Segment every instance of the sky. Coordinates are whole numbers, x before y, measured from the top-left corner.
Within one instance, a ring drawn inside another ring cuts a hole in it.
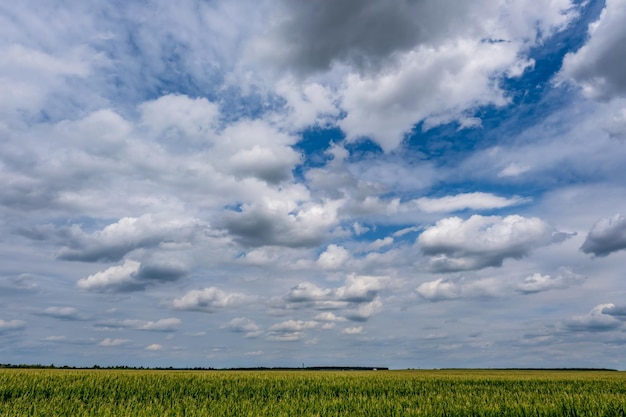
[[[394,368],[491,367],[591,367],[626,369],[626,27],[626,0],[322,0],[305,2],[282,0],[89,1],[31,0],[0,5],[0,363],[160,367],[385,366]]]

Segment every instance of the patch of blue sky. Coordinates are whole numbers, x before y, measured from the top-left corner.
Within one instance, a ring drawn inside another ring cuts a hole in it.
[[[564,86],[555,86],[552,81],[561,66],[565,54],[581,47],[587,37],[587,28],[590,22],[596,20],[605,2],[590,2],[581,9],[580,17],[567,28],[557,33],[529,51],[528,58],[534,60],[534,66],[526,70],[521,76],[504,78],[499,84],[511,101],[508,105],[500,107],[491,105],[478,107],[471,116],[481,120],[481,126],[462,129],[457,121],[425,130],[422,122],[416,124],[410,135],[405,139],[405,146],[417,150],[436,163],[447,165],[456,163],[464,154],[488,147],[496,143],[506,143],[509,139],[514,138],[529,127],[538,124],[571,100],[572,95],[577,93]]]
[[[306,182],[304,175],[308,169],[321,167],[325,166],[327,162],[334,158],[327,151],[332,143],[342,143],[346,135],[337,127],[324,127],[314,126],[304,130],[299,133],[299,141],[292,147],[297,151],[301,153],[303,157],[301,164],[296,165],[293,171],[296,181],[304,183]]]

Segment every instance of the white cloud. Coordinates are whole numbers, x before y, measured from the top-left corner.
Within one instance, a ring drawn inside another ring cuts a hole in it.
[[[272,325],[268,330],[268,334],[267,339],[271,341],[292,342],[302,340],[306,335],[305,330],[311,329],[319,327],[319,323],[315,321],[288,320]]]
[[[116,339],[106,338],[99,343],[99,346],[108,347],[114,347],[123,345],[128,343],[131,340],[125,339]]]
[[[141,330],[154,331],[173,331],[177,329],[182,323],[181,319],[175,318],[167,318],[165,319],[160,319],[156,321],[147,321],[139,324],[137,329]]]
[[[210,313],[230,307],[240,305],[252,298],[241,293],[227,293],[215,287],[209,287],[199,290],[194,290],[190,291],[181,297],[174,299],[171,304],[174,309],[179,310],[200,311]]]
[[[581,248],[583,252],[601,257],[606,256],[617,251],[626,249],[626,217],[620,214],[616,214],[611,217],[599,219],[593,226],[589,232]]]
[[[342,330],[343,335],[344,334],[351,335],[356,335],[363,334],[364,330],[362,326],[357,326],[353,327],[349,327]]]
[[[165,245],[169,243],[180,243],[193,241],[196,234],[207,229],[207,225],[197,219],[176,217],[165,214],[153,214],[149,213],[138,217],[126,217],[91,234],[84,233],[79,226],[73,226],[69,231],[70,239],[66,246],[59,252],[59,258],[65,260],[89,262],[108,261],[118,261],[128,253],[139,248],[152,248]]]
[[[365,321],[382,310],[383,304],[379,296],[380,292],[388,287],[391,281],[389,277],[381,276],[371,276],[351,274],[346,277],[344,286],[332,288],[321,288],[314,284],[307,282],[303,282],[292,288],[284,298],[286,308],[311,308],[319,310],[343,310],[345,314],[338,316],[331,312],[326,312],[315,316],[315,320],[326,321],[342,321],[346,319],[357,321]]]
[[[286,116],[287,120],[283,122],[293,130],[297,130],[312,126],[319,125],[323,126],[329,124],[333,118],[339,114],[339,110],[336,105],[336,98],[334,93],[326,86],[316,83],[308,83],[303,85],[291,78],[284,78],[278,82],[275,88],[276,93],[286,100],[289,111],[288,115]]]
[[[447,272],[478,269],[501,266],[504,260],[508,258],[519,259],[529,254],[532,249],[552,243],[557,237],[553,228],[539,218],[528,218],[517,215],[506,216],[508,217],[475,215],[466,220],[456,217],[452,217],[439,220],[436,224],[425,229],[418,239],[418,244],[424,253],[431,256],[431,268],[436,272]]]
[[[603,5],[569,0],[444,0],[440,2],[381,0],[13,3],[9,13],[0,13],[0,304],[10,315],[5,320],[34,314],[67,336],[62,351],[42,348],[37,352],[44,362],[93,365],[93,361],[115,362],[117,348],[91,355],[82,347],[97,344],[129,347],[124,356],[129,365],[160,366],[164,359],[179,367],[210,360],[235,367],[247,351],[252,366],[268,360],[284,365],[301,346],[262,347],[267,341],[303,341],[316,347],[300,351],[307,363],[348,351],[355,362],[383,354],[395,368],[422,356],[425,366],[464,366],[468,356],[480,366],[509,363],[515,350],[509,343],[525,333],[534,333],[538,310],[561,314],[570,304],[585,299],[604,300],[606,294],[619,292],[620,245],[607,230],[592,228],[584,245],[584,234],[562,244],[545,247],[558,239],[552,225],[564,230],[586,231],[607,207],[620,207],[624,135],[621,47],[615,43],[624,30],[620,27],[621,3],[607,0],[606,11],[580,51],[565,59],[561,76],[581,85],[599,103],[576,96],[560,111],[559,91],[547,79],[544,61],[579,43],[581,27],[549,37],[569,22],[575,10],[585,10],[584,20]],[[596,322],[586,316],[556,329],[543,351],[525,351],[513,359],[519,365],[579,365],[572,357],[612,365],[614,343],[585,345],[597,335],[560,331],[623,320],[623,307],[603,307]],[[42,346],[63,340],[19,320],[0,321],[0,332],[9,342],[1,347],[8,361],[20,361]],[[211,316],[182,312],[185,321],[164,315],[162,309],[217,312]],[[350,350],[355,337],[341,337],[341,332],[362,335],[366,327],[369,342]],[[556,268],[573,264],[591,278],[581,290],[582,277]],[[380,153],[367,143],[354,144],[364,134],[387,151]],[[594,192],[569,193],[573,181]],[[575,255],[580,246],[600,258]],[[206,336],[221,327],[224,341]],[[463,277],[441,273],[471,269]],[[475,212],[503,216],[468,218]],[[445,213],[462,213],[455,224]],[[67,319],[96,320],[93,326]],[[178,344],[164,347],[157,337]],[[15,277],[28,276],[28,287]],[[514,207],[520,215],[505,217]]]
[[[321,301],[331,297],[332,293],[332,289],[324,289],[319,287],[312,283],[306,282],[302,282],[296,286],[290,289],[290,290],[286,296],[285,299],[290,302],[298,302]]]
[[[272,332],[282,332],[286,333],[291,332],[298,332],[303,330],[310,329],[318,327],[319,323],[315,321],[289,320],[282,322],[273,325],[268,329]]]
[[[498,173],[498,177],[515,177],[519,176],[523,174],[531,169],[531,167],[526,165],[522,165],[512,162],[505,167]]]
[[[211,145],[214,139],[214,132],[219,121],[220,112],[218,106],[204,98],[193,99],[186,96],[169,94],[155,100],[142,103],[137,107],[141,115],[140,125],[152,135],[156,135],[166,147],[184,152],[187,148],[189,140],[194,147]]]
[[[485,278],[474,280],[469,280],[464,277],[456,279],[448,279],[440,278],[433,281],[423,283],[415,290],[419,295],[426,300],[435,302],[439,301],[450,300],[465,298],[488,298],[506,295],[506,288],[507,284],[500,279],[492,278]]]
[[[377,239],[369,244],[367,246],[367,250],[373,251],[377,251],[388,246],[393,245],[394,241],[395,240],[391,237],[386,237],[382,239]]]
[[[55,342],[61,342],[67,340],[67,337],[65,336],[48,336],[43,339],[44,341]]]
[[[453,212],[467,209],[476,210],[486,210],[503,208],[521,204],[529,201],[517,196],[509,199],[491,194],[479,192],[469,193],[459,194],[452,196],[447,196],[439,198],[430,198],[424,197],[412,201],[407,205],[414,205],[421,210],[428,213],[441,212]]]
[[[348,141],[366,137],[373,138],[385,151],[391,151],[399,146],[404,136],[418,121],[425,120],[431,126],[461,118],[463,109],[485,104],[505,105],[507,101],[502,92],[490,77],[495,73],[503,73],[516,62],[516,49],[509,44],[497,43],[482,43],[478,40],[457,40],[436,48],[423,47],[405,54],[397,66],[385,74],[372,77],[353,74],[348,77],[342,95],[342,106],[347,112],[347,116],[338,123],[346,133]]]
[[[447,281],[443,278],[440,278],[433,281],[422,283],[416,290],[419,295],[430,301],[436,301],[454,299],[461,297],[461,289],[457,282],[451,281]]]
[[[333,312],[324,312],[319,314],[314,317],[314,320],[321,321],[332,322],[343,321],[347,320],[345,318],[340,316],[336,316]]]
[[[77,286],[82,289],[89,290],[100,290],[132,288],[137,285],[132,276],[138,271],[141,264],[138,261],[126,260],[123,265],[110,267],[103,271],[94,274],[82,279],[77,282]]]
[[[327,246],[325,251],[321,253],[317,261],[317,265],[326,270],[337,270],[341,269],[344,264],[350,259],[350,252],[343,247],[333,244]]]
[[[2,333],[8,331],[24,329],[25,327],[26,322],[21,320],[6,320],[0,319],[0,333]]]
[[[387,277],[374,276],[370,276],[351,274],[346,278],[345,285],[336,289],[335,295],[338,300],[353,302],[369,302],[373,300],[381,290],[387,287],[389,280]]]
[[[151,344],[144,349],[150,351],[155,351],[162,350],[163,348],[163,346],[159,344]]]

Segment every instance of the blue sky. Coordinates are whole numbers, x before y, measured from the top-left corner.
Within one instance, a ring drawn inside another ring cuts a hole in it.
[[[238,366],[371,365],[398,368],[471,367],[603,367],[626,369],[622,353],[626,338],[626,186],[626,45],[626,2],[551,0],[455,1],[357,0],[294,2],[283,0],[94,2],[32,1],[0,8],[0,312],[0,362],[92,366]]]

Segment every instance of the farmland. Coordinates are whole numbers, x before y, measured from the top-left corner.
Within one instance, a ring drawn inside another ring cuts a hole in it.
[[[0,369],[0,416],[296,416],[622,416],[626,415],[626,373],[593,371],[467,371],[463,370],[419,371],[161,371],[135,370],[60,370]]]

